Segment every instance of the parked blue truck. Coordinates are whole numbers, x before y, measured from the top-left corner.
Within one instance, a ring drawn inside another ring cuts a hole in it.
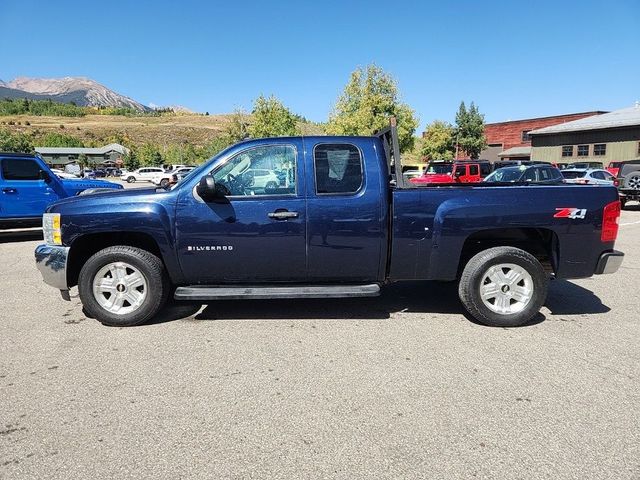
[[[129,326],[143,323],[158,313],[168,299],[206,302],[220,299],[321,298],[378,295],[384,284],[413,280],[458,281],[459,296],[465,308],[477,320],[487,325],[516,326],[531,321],[545,301],[549,278],[580,278],[617,271],[624,255],[614,249],[620,209],[616,188],[603,186],[556,186],[483,184],[406,186],[400,172],[396,125],[392,125],[373,137],[298,137],[249,140],[230,147],[195,170],[171,189],[148,189],[90,195],[85,198],[66,198],[50,206],[43,220],[46,243],[36,248],[36,262],[46,283],[60,290],[67,300],[69,288],[76,285],[86,313],[107,325]]]
[[[97,191],[96,189],[122,189],[122,185],[100,180],[86,180],[80,179],[64,180],[57,177],[39,156],[20,153],[0,153],[0,229],[7,228],[18,228],[40,226],[43,214],[47,206],[60,199]]]

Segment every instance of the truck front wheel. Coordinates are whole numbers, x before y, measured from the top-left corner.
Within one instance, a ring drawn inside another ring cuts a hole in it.
[[[459,284],[459,297],[469,314],[479,322],[490,326],[513,327],[522,325],[528,322],[538,313],[546,298],[548,287],[548,279],[543,267],[535,257],[527,252],[513,247],[496,247],[482,251],[469,260],[464,269]]]
[[[144,250],[129,246],[112,246],[99,251],[90,258],[81,269],[78,281],[79,296],[89,316],[108,326],[132,326],[140,324],[148,320],[158,313],[166,301],[170,289],[170,285],[161,260],[156,256]]]

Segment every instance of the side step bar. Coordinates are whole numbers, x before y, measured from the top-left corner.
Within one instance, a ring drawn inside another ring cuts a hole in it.
[[[215,286],[197,285],[177,288],[174,295],[175,300],[210,300],[233,299],[284,299],[307,298],[334,298],[379,296],[381,287],[377,284],[360,285],[302,286]]]

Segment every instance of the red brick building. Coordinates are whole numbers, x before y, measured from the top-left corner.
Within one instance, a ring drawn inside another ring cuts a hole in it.
[[[608,112],[598,111],[578,113],[510,121],[486,124],[485,131],[488,147],[480,153],[480,158],[492,161],[512,159],[529,160],[531,153],[531,141],[528,135],[528,131],[563,123]],[[464,159],[464,153],[460,151],[459,158]]]

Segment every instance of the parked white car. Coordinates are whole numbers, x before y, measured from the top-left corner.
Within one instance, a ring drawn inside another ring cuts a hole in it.
[[[154,176],[163,174],[164,170],[159,167],[143,167],[131,172],[121,175],[120,179],[129,183],[133,183],[137,181],[147,181],[151,182]]]
[[[172,183],[172,176],[176,174],[181,174],[188,173],[196,167],[190,166],[183,166],[181,167],[177,167],[167,172],[160,174],[154,176],[151,181],[156,185],[164,188],[168,186]]]
[[[266,169],[248,169],[241,174],[244,185],[251,189],[276,189],[279,185],[279,179],[274,171]]]
[[[560,171],[565,180],[565,183],[588,184],[592,184],[613,185],[615,178],[611,173],[603,169],[580,169],[573,168],[569,169],[565,169]]]
[[[79,179],[79,177],[78,176],[64,171],[60,169],[56,169],[52,168],[51,170],[58,178],[65,179]]]

